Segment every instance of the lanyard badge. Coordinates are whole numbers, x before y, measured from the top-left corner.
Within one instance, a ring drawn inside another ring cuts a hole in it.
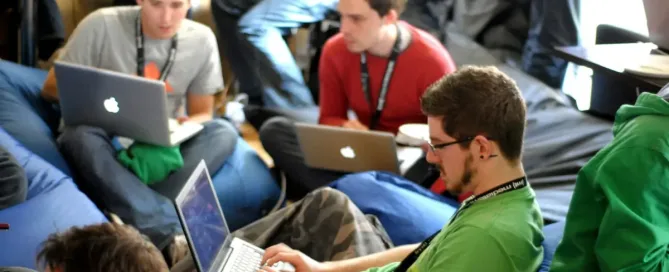
[[[372,115],[369,128],[374,129],[379,121],[381,113],[385,105],[389,84],[396,64],[397,58],[400,52],[401,40],[401,34],[399,26],[395,25],[397,29],[397,37],[395,41],[383,79],[381,89],[376,106],[376,109],[372,111]],[[369,76],[366,53],[362,52],[360,60],[361,68],[361,81],[364,94],[371,108],[373,107],[369,83]]]
[[[135,38],[137,50],[137,75],[143,77],[144,75],[144,64],[145,60],[144,55],[144,37],[142,28],[141,23],[141,15],[138,15],[136,21],[136,36]],[[176,56],[177,46],[177,35],[175,34],[171,39],[171,45],[167,61],[161,70],[160,76],[159,80],[164,82],[173,65]]]

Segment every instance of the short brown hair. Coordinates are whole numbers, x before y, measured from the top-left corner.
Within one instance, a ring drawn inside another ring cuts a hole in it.
[[[396,10],[397,14],[401,14],[404,10],[407,0],[367,0],[367,1],[371,8],[375,10],[381,17],[386,15],[392,10]]]
[[[499,144],[502,154],[509,160],[514,161],[520,158],[522,152],[524,132],[526,121],[526,105],[519,89],[515,81],[494,67],[465,66],[459,70],[442,78],[430,86],[423,95],[421,102],[422,111],[428,116],[443,117],[443,128],[447,134],[457,139],[482,135],[490,138]],[[471,143],[467,142],[460,145],[466,146]]]
[[[44,268],[48,267],[52,271],[58,268],[64,272],[82,272],[87,271],[104,272],[135,272],[170,271],[160,251],[149,241],[131,226],[114,223],[104,223],[82,227],[73,227],[64,232],[52,234],[47,239],[38,255],[37,260],[40,267]]]

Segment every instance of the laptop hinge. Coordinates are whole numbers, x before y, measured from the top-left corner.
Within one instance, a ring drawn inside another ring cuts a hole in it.
[[[233,247],[229,246],[226,251],[227,251],[222,263],[223,264],[218,267],[224,268],[227,264],[227,263],[231,256],[234,249]]]

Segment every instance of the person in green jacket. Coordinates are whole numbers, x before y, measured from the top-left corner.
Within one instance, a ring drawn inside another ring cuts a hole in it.
[[[459,70],[440,79],[427,89],[421,100],[422,111],[427,115],[430,138],[427,160],[438,168],[447,189],[456,195],[462,192],[473,192],[472,196],[465,201],[442,230],[421,244],[407,245],[351,259],[326,262],[317,262],[302,251],[292,249],[294,239],[267,248],[262,263],[268,264],[261,271],[274,271],[270,266],[279,261],[291,263],[298,272],[357,272],[362,271],[379,272],[476,271],[537,271],[543,259],[543,221],[534,193],[525,176],[521,159],[526,115],[525,103],[515,82],[494,67],[464,67]],[[325,248],[327,244],[311,240],[310,244],[323,247],[320,251],[329,251],[335,249]],[[249,228],[266,226],[262,219]],[[303,224],[311,221],[298,218],[294,224]],[[327,233],[317,233],[319,237],[329,237]],[[252,235],[258,237],[264,234]]]
[[[564,236],[556,251],[551,268],[553,272],[570,271],[666,271],[669,267],[669,256],[667,249],[669,245],[669,102],[669,84],[657,95],[643,92],[637,99],[635,105],[624,105],[617,111],[613,128],[614,139],[580,170],[567,216]]]

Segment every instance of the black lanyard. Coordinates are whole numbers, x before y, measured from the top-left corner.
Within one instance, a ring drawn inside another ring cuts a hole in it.
[[[507,182],[477,196],[471,196],[464,201],[460,209],[458,209],[452,217],[448,225],[454,222],[461,212],[471,206],[477,201],[493,197],[505,193],[521,189],[527,186],[527,180],[525,176],[517,179]],[[429,245],[434,238],[439,234],[440,230],[422,242],[413,252],[408,255],[394,271],[397,272],[405,272],[418,258]]]
[[[382,86],[378,99],[376,107],[372,114],[369,128],[374,129],[378,122],[382,111],[385,105],[389,85],[395,66],[397,58],[400,52],[401,38],[400,26],[396,25],[397,31],[397,37],[393,47],[383,79]],[[366,52],[362,52],[360,60],[361,68],[361,80],[363,91],[371,110],[373,106],[369,84],[369,74],[367,64]]]
[[[144,77],[144,37],[139,14],[136,20],[136,36],[137,58],[137,75]],[[177,35],[175,34],[171,40],[171,46],[168,57],[167,61],[161,70],[159,81],[164,81],[169,73],[173,65],[176,56],[177,46]]]

